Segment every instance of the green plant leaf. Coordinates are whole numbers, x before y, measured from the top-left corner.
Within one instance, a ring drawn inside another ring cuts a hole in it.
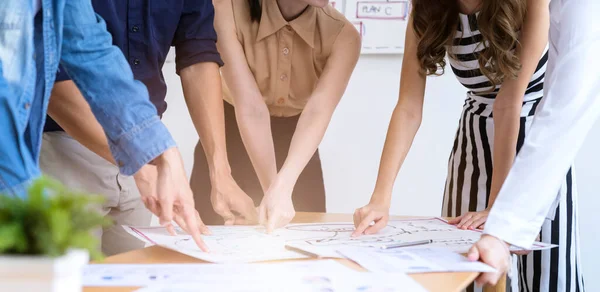
[[[4,253],[4,252],[12,249],[18,252],[22,252],[26,250],[27,246],[26,238],[22,229],[22,225],[18,224],[17,222],[13,222],[13,223],[0,226],[0,253]]]
[[[93,258],[98,259],[102,257],[98,241],[93,235],[94,230],[108,225],[110,221],[99,213],[99,204],[103,201],[102,197],[79,192],[70,191],[58,182],[44,176],[31,183],[26,199],[0,195],[0,254],[19,254],[57,256],[64,255],[69,248],[79,248],[88,250]]]
[[[48,215],[49,225],[51,232],[52,236],[52,240],[57,243],[61,244],[67,241],[72,224],[70,216],[69,211],[64,209],[51,209]]]

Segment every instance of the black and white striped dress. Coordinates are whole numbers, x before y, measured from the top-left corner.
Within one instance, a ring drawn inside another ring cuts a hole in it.
[[[477,27],[477,16],[461,14],[459,27],[452,45],[448,47],[451,68],[458,79],[468,90],[453,148],[449,160],[448,174],[444,191],[443,216],[453,217],[472,211],[481,211],[487,207],[491,184],[493,166],[492,153],[494,135],[493,104],[501,85],[492,88],[488,78],[480,72],[477,59],[478,53],[484,50],[481,35]],[[540,235],[542,241],[558,244],[559,248],[541,252],[535,252],[518,258],[515,263],[519,277],[512,282],[513,291],[570,291],[584,291],[580,260],[577,196],[573,171],[569,171],[560,190],[560,204],[544,223]],[[542,98],[544,77],[548,55],[547,47],[526,90],[523,102],[517,146],[517,152],[522,145],[526,134],[530,126],[537,107]],[[542,182],[522,182],[525,183],[544,183]]]

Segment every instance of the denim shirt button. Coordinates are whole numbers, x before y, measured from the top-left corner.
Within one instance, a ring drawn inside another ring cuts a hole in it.
[[[28,102],[24,104],[25,111],[26,109],[27,111],[30,107],[32,105]]]
[[[124,165],[123,161],[119,160],[118,159],[117,163],[119,167],[123,167]]]

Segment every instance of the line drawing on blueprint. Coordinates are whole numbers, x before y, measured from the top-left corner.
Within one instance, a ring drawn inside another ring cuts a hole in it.
[[[281,249],[284,244],[282,241],[264,233],[264,228],[260,227],[240,227],[236,228],[212,228],[212,234],[203,236],[203,238],[208,245],[213,253],[218,253],[222,255],[234,255],[242,253],[251,254],[261,253],[266,249]],[[179,238],[173,243],[179,250],[195,251],[199,250],[191,236],[185,234],[186,238]]]
[[[289,243],[304,243],[313,246],[322,246],[345,245],[374,246],[410,238],[430,238],[430,235],[436,235],[445,234],[446,236],[442,241],[446,244],[470,241],[474,237],[478,236],[468,231],[469,236],[465,238],[463,231],[437,218],[430,219],[414,220],[391,220],[385,228],[378,233],[373,235],[365,235],[358,237],[351,237],[350,235],[354,230],[354,225],[350,223],[329,223],[307,224],[294,224],[285,227],[283,232],[277,233]],[[456,238],[451,239],[447,238],[448,233],[452,233],[456,232]]]

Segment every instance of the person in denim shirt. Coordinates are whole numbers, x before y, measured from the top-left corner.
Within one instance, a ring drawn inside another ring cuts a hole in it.
[[[217,37],[213,24],[214,10],[212,0],[175,0],[165,1],[143,0],[128,1],[118,0],[91,0],[94,10],[106,23],[114,45],[120,48],[133,71],[134,78],[144,83],[148,89],[150,98],[160,117],[167,109],[166,95],[167,85],[161,72],[171,46],[176,50],[175,71],[180,76],[184,97],[197,132],[206,150],[198,154],[206,157],[205,167],[210,168],[211,177],[206,196],[211,195],[214,208],[228,224],[257,221],[257,212],[252,201],[233,180],[226,152],[222,96],[219,68],[223,63],[216,47]],[[100,126],[65,69],[60,68],[48,109],[49,117],[45,129],[40,158],[40,165],[43,172],[72,187],[103,195],[107,199],[101,210],[117,224],[102,230],[102,251],[108,255],[116,254],[143,247],[144,243],[129,235],[120,225],[147,226],[151,221],[151,214],[144,205],[146,194],[153,192],[154,171],[152,166],[145,166],[133,177],[120,175]],[[212,211],[211,201],[205,206]]]
[[[121,52],[111,44],[111,38],[102,19],[95,14],[89,0],[3,0],[0,5],[0,192],[7,195],[26,196],[26,189],[32,180],[40,175],[38,161],[47,107],[59,63],[64,67],[82,93],[99,123],[103,128],[113,156],[123,174],[132,175],[149,162],[157,167],[156,194],[150,199],[162,225],[173,231],[171,223],[174,219],[191,234],[198,245],[206,250],[200,234],[208,232],[194,208],[194,202],[182,164],[181,157],[169,132],[160,120],[154,107],[148,100],[148,93],[142,83],[134,81],[132,72]]]

